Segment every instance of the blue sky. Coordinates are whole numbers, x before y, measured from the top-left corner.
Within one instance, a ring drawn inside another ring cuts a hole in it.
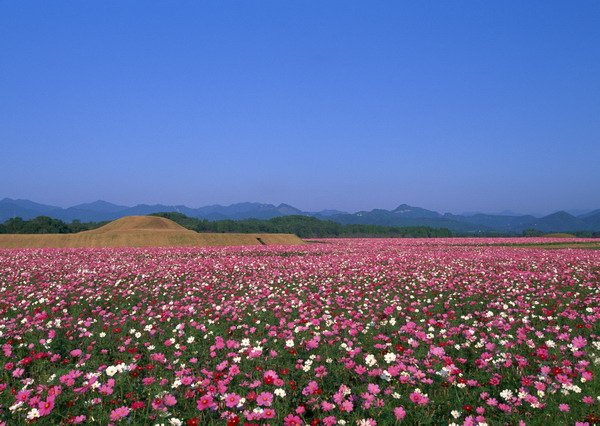
[[[600,208],[600,1],[420,1],[416,2],[290,1],[71,1],[0,1],[0,197],[24,198],[64,206],[101,199],[128,205],[155,202],[196,206],[251,201],[291,204],[305,210],[392,208],[404,202],[441,211],[490,211],[549,212],[560,209]]]

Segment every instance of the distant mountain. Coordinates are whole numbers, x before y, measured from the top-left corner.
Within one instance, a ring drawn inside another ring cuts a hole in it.
[[[5,199],[0,200],[0,221],[4,221],[13,217],[20,217],[24,219],[30,219],[41,215],[50,216],[63,209],[59,207],[36,203],[28,200],[4,198]]]
[[[79,220],[88,221],[101,221],[112,220],[121,217],[120,212],[128,208],[127,206],[122,206],[99,200],[94,202],[81,204],[65,209],[61,209],[55,212],[51,216],[67,221]]]
[[[548,232],[588,231],[593,230],[589,224],[582,220],[564,211],[560,211],[538,219],[535,219],[526,226],[529,228],[536,229],[541,231]]]
[[[26,200],[5,198],[0,201],[0,223],[14,217],[29,219],[39,216],[48,216],[66,221],[80,220],[86,222],[91,221],[95,222],[113,220],[124,216],[141,215],[163,212],[178,212],[191,217],[209,220],[269,219],[282,216],[301,215],[330,220],[343,224],[369,224],[387,226],[427,226],[435,228],[447,228],[455,232],[468,234],[491,233],[519,234],[525,229],[535,229],[545,232],[600,231],[600,209],[585,213],[578,216],[562,211],[541,217],[530,215],[521,215],[508,211],[496,214],[474,213],[457,215],[448,213],[444,214],[418,207],[402,204],[392,210],[376,209],[351,213],[335,210],[324,210],[317,212],[305,212],[288,204],[275,205],[262,203],[246,202],[227,205],[212,205],[196,208],[191,208],[183,205],[141,204],[131,207],[119,205],[100,200],[67,208],[41,204]]]
[[[369,224],[385,226],[428,226],[436,228],[447,228],[453,231],[474,233],[484,231],[492,231],[492,229],[482,226],[457,221],[451,218],[444,217],[440,214],[436,212],[403,204],[391,211],[380,209],[376,209],[369,211],[361,211],[351,214],[340,214],[331,216],[330,219],[343,224]]]
[[[576,217],[580,217],[594,212],[593,209],[570,209],[566,210],[563,210],[570,214]]]
[[[600,229],[600,210],[596,210],[594,214],[590,215],[587,215],[582,219],[591,229],[596,230]]]
[[[230,206],[214,205],[199,208],[190,216],[212,220],[232,219],[236,220],[252,218],[261,219],[268,219],[279,216],[300,215],[304,214],[301,210],[286,204],[281,204],[277,206],[270,204],[254,203],[247,202],[228,205]]]
[[[108,213],[115,213],[126,209],[129,207],[113,204],[102,200],[98,200],[91,203],[87,203],[76,205],[69,208],[81,211],[90,211]]]
[[[513,210],[504,210],[497,212],[491,212],[491,213],[479,211],[470,211],[464,212],[457,216],[462,216],[469,217],[477,215],[498,216],[515,216],[513,217],[523,216],[540,217],[544,215],[540,214],[527,214],[511,211]]]
[[[513,211],[509,210],[504,210],[495,214],[495,215],[500,216],[523,216],[523,214],[517,213]]]
[[[584,214],[578,215],[577,217],[584,220],[589,217],[595,216],[599,214],[600,214],[600,209],[598,209],[596,210],[590,211]]]
[[[440,213],[434,211],[428,210],[422,208],[410,206],[406,204],[402,204],[395,209],[391,211],[394,215],[403,217],[404,218],[438,218],[442,216]]]
[[[332,216],[331,219],[345,224],[373,224],[387,226],[417,226],[444,227],[456,232],[467,233],[496,232],[517,234],[527,229],[535,229],[545,232],[594,231],[600,231],[600,210],[595,214],[582,219],[563,211],[554,213],[540,218],[530,215],[513,216],[503,215],[475,214],[471,216],[447,214],[441,215],[435,212],[406,205],[402,205],[392,211],[377,209],[368,212],[364,211],[350,214]]]
[[[50,205],[46,205],[34,202],[29,200],[4,198],[5,199],[0,200],[0,203],[6,203],[26,209],[33,210],[47,210],[47,211],[60,209],[60,207]]]
[[[347,214],[349,213],[343,211],[331,209],[326,209],[328,210],[322,210],[317,212],[313,212],[309,213],[310,216],[327,218],[336,215],[343,214]]]
[[[537,219],[533,216],[529,215],[517,216],[495,215],[485,214],[475,214],[471,216],[466,216],[446,214],[445,217],[459,222],[479,225],[496,231],[508,233],[513,232],[522,232],[522,230],[529,228],[532,221]]]
[[[144,204],[140,204],[133,207],[128,208],[118,213],[126,213],[126,215],[146,215],[163,211],[180,211],[180,207],[176,206],[172,206],[159,204],[151,205]]]

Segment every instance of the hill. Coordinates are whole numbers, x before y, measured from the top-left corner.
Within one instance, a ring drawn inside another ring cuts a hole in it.
[[[0,234],[0,248],[48,248],[71,247],[161,247],[184,246],[229,246],[252,245],[298,245],[304,243],[298,236],[290,234],[281,234],[199,233],[187,229],[168,219],[161,217],[134,216],[122,218],[96,229],[72,234]]]
[[[129,216],[111,222],[103,226],[93,230],[83,232],[80,234],[98,234],[98,235],[110,233],[150,231],[156,232],[167,231],[189,232],[190,231],[173,221],[163,217],[153,216]]]

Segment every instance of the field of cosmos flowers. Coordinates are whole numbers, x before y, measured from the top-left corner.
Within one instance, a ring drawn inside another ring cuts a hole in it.
[[[217,425],[258,424],[281,425],[387,425],[402,424],[513,425],[594,424],[600,419],[600,250],[526,248],[506,246],[508,239],[366,239],[358,240],[326,240],[295,247],[0,250],[0,425],[48,424]]]

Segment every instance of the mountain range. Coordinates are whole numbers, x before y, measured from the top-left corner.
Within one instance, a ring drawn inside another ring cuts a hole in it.
[[[191,217],[212,220],[268,219],[280,216],[303,215],[326,219],[345,224],[368,224],[388,226],[427,226],[437,228],[447,228],[458,233],[484,233],[488,232],[519,233],[527,229],[534,229],[545,232],[600,231],[600,209],[595,210],[576,215],[563,211],[540,217],[529,215],[522,215],[507,211],[496,214],[472,213],[460,214],[443,213],[403,204],[392,210],[377,209],[352,213],[335,210],[324,210],[316,212],[306,212],[287,204],[278,205],[248,202],[229,205],[212,205],[196,208],[191,208],[183,205],[141,204],[131,207],[109,203],[101,200],[65,208],[37,203],[29,200],[3,198],[0,202],[0,223],[14,217],[29,219],[39,216],[47,216],[69,222],[75,220],[84,222],[113,220],[121,217],[135,215],[144,215],[161,212],[179,212]]]

